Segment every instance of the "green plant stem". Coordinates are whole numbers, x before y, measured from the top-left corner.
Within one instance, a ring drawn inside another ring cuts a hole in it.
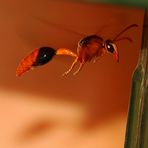
[[[143,29],[142,46],[138,64],[133,76],[131,94],[130,101],[130,105],[129,109],[127,126],[125,142],[125,148],[148,148],[148,11],[146,10],[145,9],[145,13]]]

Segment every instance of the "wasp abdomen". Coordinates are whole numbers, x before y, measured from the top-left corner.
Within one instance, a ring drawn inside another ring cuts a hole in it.
[[[23,59],[22,60],[19,64],[19,65],[16,71],[16,76],[20,76],[24,73],[29,70],[34,66],[38,66],[43,65],[49,62],[53,57],[56,53],[56,50],[52,49],[54,48],[48,47],[42,47],[38,49],[36,49],[31,53]]]

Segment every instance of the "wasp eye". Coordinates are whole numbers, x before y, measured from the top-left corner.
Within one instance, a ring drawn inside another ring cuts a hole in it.
[[[112,54],[114,58],[115,61],[118,62],[119,62],[119,56],[116,44],[114,43],[110,40],[106,40],[105,43],[105,48],[107,51],[107,52]]]
[[[43,65],[49,62],[53,57],[56,53],[56,50],[52,49],[54,48],[48,47],[41,47],[39,50],[39,52],[35,62],[33,65],[34,66],[38,66]]]
[[[105,44],[107,45],[105,46],[108,52],[113,53],[115,50],[115,44],[111,42],[113,41],[108,40],[107,39]]]
[[[112,53],[114,52],[114,46],[113,48],[112,44],[108,44],[107,46],[107,50]]]

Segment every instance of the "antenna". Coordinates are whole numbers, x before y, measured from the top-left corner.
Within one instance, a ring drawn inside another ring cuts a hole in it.
[[[118,39],[118,37],[131,28],[135,27],[139,27],[138,26],[137,24],[133,24],[127,27],[123,30],[117,35],[116,36],[113,40],[114,41],[118,41],[123,39],[127,39],[127,40],[131,41],[131,39],[127,37],[125,37]]]

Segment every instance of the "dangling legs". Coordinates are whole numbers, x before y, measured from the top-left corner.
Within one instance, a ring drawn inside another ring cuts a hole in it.
[[[78,73],[79,73],[83,66],[84,66],[85,62],[81,62],[83,63],[80,63],[80,65],[77,71],[72,74],[75,75]]]
[[[78,57],[76,57],[76,58],[69,69],[67,70],[69,71],[67,71],[62,75],[65,76],[71,72],[71,71],[74,67],[78,61]]]
[[[96,57],[93,59],[93,63],[95,63],[102,57]]]

